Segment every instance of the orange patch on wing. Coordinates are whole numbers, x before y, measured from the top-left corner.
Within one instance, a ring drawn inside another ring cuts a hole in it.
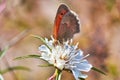
[[[54,32],[53,33],[55,40],[58,40],[58,33],[61,21],[63,17],[67,12],[66,10],[62,10],[60,14],[59,12],[56,17],[54,28]]]

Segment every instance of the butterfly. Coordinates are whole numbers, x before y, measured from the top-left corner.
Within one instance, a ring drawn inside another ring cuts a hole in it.
[[[59,42],[67,41],[67,40],[71,39],[74,35],[76,33],[80,32],[80,28],[79,25],[80,27],[80,22],[78,17],[77,17],[76,13],[71,10],[70,9],[66,4],[61,4],[58,9],[57,12],[54,23],[54,27],[53,36],[55,40],[59,40]]]

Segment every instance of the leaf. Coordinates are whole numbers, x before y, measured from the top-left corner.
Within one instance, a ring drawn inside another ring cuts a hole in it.
[[[44,44],[45,42],[45,41],[41,36],[33,35],[32,36],[34,37],[41,40]]]
[[[0,51],[0,61],[4,55],[5,55],[7,50],[8,50],[8,48],[7,46],[4,50]]]
[[[10,67],[6,69],[0,71],[0,74],[3,74],[9,72],[9,71],[18,70],[30,71],[30,69],[26,67],[22,66],[13,66],[15,67]]]
[[[23,56],[15,58],[14,60],[19,60],[29,58],[39,58],[40,60],[40,55],[26,55],[28,56]]]
[[[49,67],[54,65],[51,64],[46,64],[42,65],[37,65],[40,67]]]
[[[96,71],[102,74],[106,75],[106,73],[94,67],[92,67],[92,70]]]
[[[34,37],[41,40],[47,47],[51,50],[51,49],[48,44],[46,44],[45,40],[40,36],[35,35],[31,35]]]

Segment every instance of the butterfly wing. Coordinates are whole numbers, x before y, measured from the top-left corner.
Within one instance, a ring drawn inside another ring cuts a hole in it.
[[[65,4],[61,4],[59,8],[58,9],[55,19],[54,30],[54,34],[53,35],[55,39],[60,41],[61,43],[64,39],[65,41],[72,38],[74,34],[79,32],[80,31],[79,28],[79,20],[75,13],[72,12]]]
[[[69,12],[69,8],[64,4],[61,4],[58,9],[57,12],[54,23],[54,31],[53,35],[56,40],[58,40],[58,33],[61,21],[64,15],[68,12]]]
[[[65,41],[72,38],[74,34],[79,32],[80,30],[79,25],[80,27],[80,23],[78,18],[76,14],[71,11],[70,11],[66,13],[63,17],[60,24],[58,34],[58,40],[60,41],[64,40]]]

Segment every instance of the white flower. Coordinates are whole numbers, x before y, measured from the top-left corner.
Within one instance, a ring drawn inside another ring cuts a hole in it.
[[[0,80],[4,80],[1,74],[0,75]]]
[[[48,63],[53,65],[59,69],[61,70],[68,69],[66,70],[71,70],[76,80],[79,80],[79,78],[85,78],[88,76],[86,75],[81,73],[81,71],[83,72],[87,72],[91,70],[92,66],[85,58],[89,55],[85,56],[83,56],[83,52],[79,49],[76,48],[78,48],[76,43],[75,47],[73,44],[72,46],[70,41],[65,42],[62,44],[60,44],[54,45],[54,39],[53,39],[49,41],[47,40],[49,39],[45,39],[45,41],[46,45],[41,45],[39,48],[40,54],[41,52],[41,57],[39,57],[45,60],[49,62]]]

